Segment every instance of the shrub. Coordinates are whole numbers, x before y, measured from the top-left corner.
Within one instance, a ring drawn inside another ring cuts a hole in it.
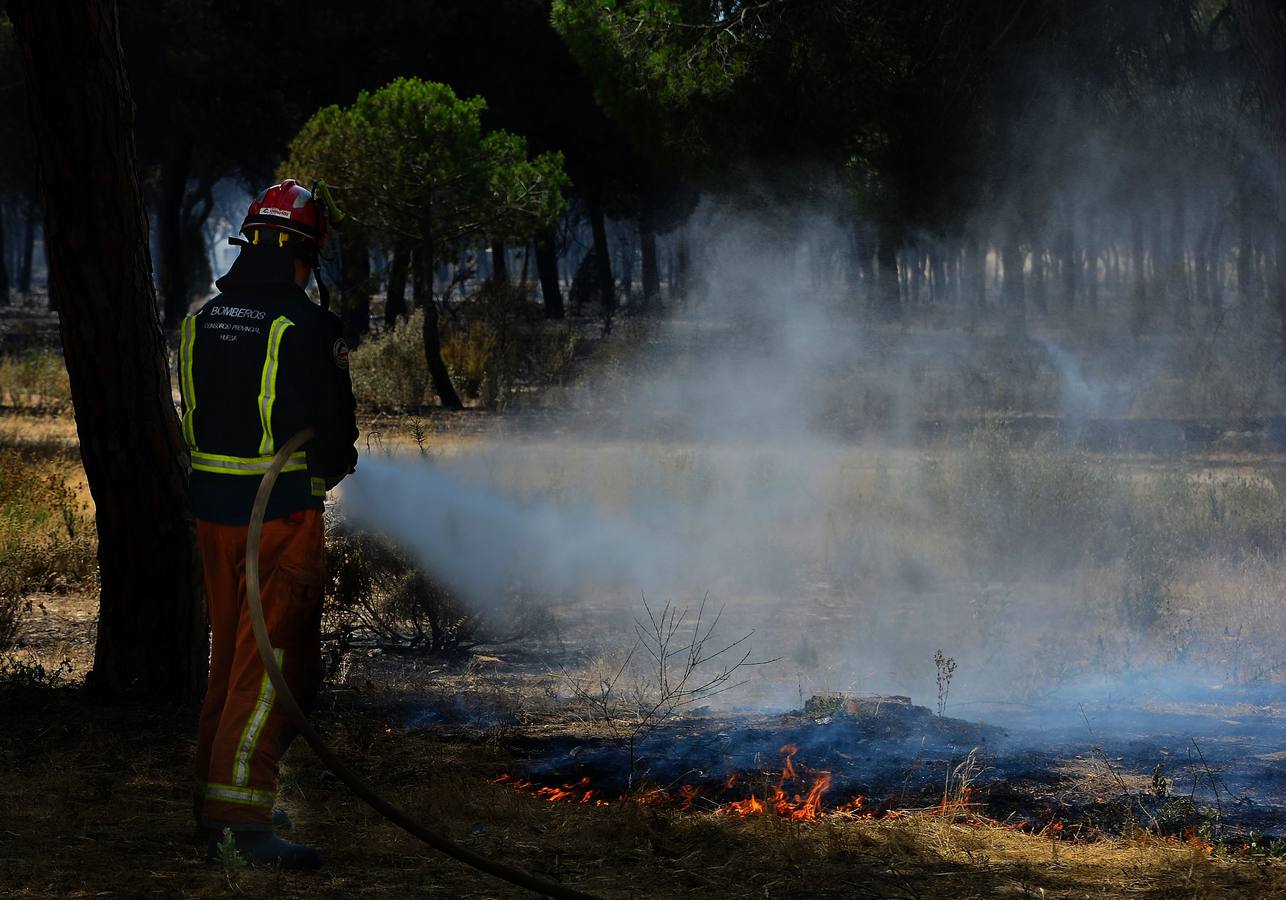
[[[81,585],[93,579],[96,569],[96,539],[85,504],[80,499],[71,478],[72,466],[64,461],[44,458],[34,453],[10,448],[0,450],[0,653],[11,648],[18,635],[23,617],[31,606],[26,598],[31,592],[61,590]]]
[[[544,321],[537,306],[529,302],[521,286],[485,284],[466,300],[449,306],[441,321],[443,361],[453,382],[464,398],[488,407],[504,406],[515,393],[526,386],[562,382],[575,361],[577,341],[567,326]],[[414,412],[424,405],[431,382],[424,356],[421,332],[424,313],[416,311],[407,323],[400,323],[388,333],[373,338],[354,350],[349,360],[356,394],[363,406],[382,413]]]
[[[462,323],[461,327],[452,329],[443,339],[443,357],[454,384],[466,399],[478,400],[488,374],[494,367],[494,359],[498,343],[498,335],[487,321],[474,320]]]
[[[30,610],[30,602],[15,593],[10,593],[6,588],[4,576],[0,576],[0,654],[6,653],[15,646],[25,616]]]
[[[566,325],[545,321],[538,306],[529,301],[525,290],[521,285],[487,283],[455,310],[444,343],[444,359],[453,376],[466,394],[490,408],[505,406],[523,388],[563,382],[575,359],[576,339]]]
[[[967,554],[976,567],[999,567],[1013,572],[1031,567],[1066,569],[1085,561],[1115,558],[1120,552],[1121,534],[1127,527],[1129,488],[1114,470],[1080,451],[1016,447],[1000,429],[985,429],[975,435],[966,449],[943,464],[924,467],[925,489],[934,504],[954,521],[961,535],[965,536]]]
[[[327,631],[331,670],[341,667],[344,654],[357,641],[363,639],[409,651],[442,652],[464,649],[482,639],[479,620],[461,606],[455,597],[417,569],[402,551],[377,537],[333,523],[327,544],[328,593],[329,597]]]
[[[59,412],[69,409],[71,405],[69,380],[61,354],[53,350],[43,349],[16,356],[0,356],[0,402],[11,407],[41,412]]]
[[[322,637],[327,648],[327,677],[343,673],[347,653],[356,646],[373,644],[395,652],[458,655],[480,645],[502,643],[545,635],[552,626],[548,611],[530,596],[513,596],[503,607],[508,620],[503,626],[470,609],[457,595],[418,567],[399,547],[374,535],[348,527],[342,520],[334,519],[328,524],[326,559],[328,577],[326,613]]]
[[[423,312],[417,310],[407,321],[398,323],[389,331],[365,342],[350,353],[350,372],[358,402],[378,412],[403,412],[416,410],[423,406],[431,382],[424,355],[422,334]]]
[[[72,466],[65,462],[10,448],[0,451],[0,593],[24,595],[33,591],[62,589],[79,585],[91,579],[96,571],[96,539],[86,503],[81,500],[71,479]]]

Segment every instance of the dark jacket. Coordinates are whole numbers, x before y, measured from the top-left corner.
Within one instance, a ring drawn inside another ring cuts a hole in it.
[[[353,470],[357,461],[355,403],[348,368],[348,353],[339,319],[315,305],[295,282],[292,257],[283,249],[246,247],[226,275],[215,283],[221,292],[183,322],[179,364],[183,435],[193,459],[189,493],[196,518],[224,524],[247,524],[262,474],[278,448],[304,427],[313,427],[317,434],[288,463],[276,485],[267,509],[267,520],[323,505],[325,492]]]

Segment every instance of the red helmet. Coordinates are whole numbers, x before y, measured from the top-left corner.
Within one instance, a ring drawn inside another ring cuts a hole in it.
[[[319,244],[324,241],[329,227],[325,204],[291,178],[268,188],[252,202],[240,230],[249,237],[255,227],[272,228],[300,236]]]

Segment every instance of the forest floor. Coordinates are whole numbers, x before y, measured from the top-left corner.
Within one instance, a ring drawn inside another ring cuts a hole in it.
[[[323,692],[314,721],[330,743],[384,795],[475,851],[603,897],[878,897],[883,898],[1286,897],[1286,708],[1281,701],[1279,567],[1253,559],[1245,567],[1178,568],[1155,630],[1175,658],[1217,637],[1229,682],[1204,695],[1148,688],[1098,705],[1068,698],[1057,710],[953,702],[949,717],[887,697],[848,715],[848,676],[827,671],[828,654],[860,655],[842,637],[856,628],[839,597],[824,595],[798,604],[799,621],[756,621],[767,644],[815,671],[808,691],[763,683],[750,686],[778,701],[699,711],[646,735],[637,751],[653,790],[626,792],[630,770],[620,740],[569,700],[568,681],[590,675],[606,619],[580,629],[571,643],[539,639],[443,658],[401,656],[363,646]],[[208,865],[192,834],[188,768],[193,748],[194,710],[99,707],[78,688],[92,662],[96,600],[90,589],[54,586],[33,596],[21,641],[0,677],[0,896],[26,897],[516,897],[528,895],[423,848],[357,801],[300,742],[286,756],[278,799],[294,820],[293,838],[317,845],[328,864],[315,875]],[[545,434],[543,413],[498,416],[473,410],[424,417],[374,416],[363,421],[362,452],[414,452],[418,435],[439,458],[485,448],[498,418],[517,436]],[[1258,422],[1255,432],[1182,438],[1202,456],[1132,456],[1127,478],[1135,481],[1180,468],[1276,484],[1285,463],[1272,422]],[[860,488],[836,501],[895,518],[897,491],[941,461],[918,452],[863,450],[845,472]],[[864,577],[887,580],[887,616],[897,618],[901,593],[941,593],[993,632],[1016,627],[1003,606],[988,607],[995,585],[933,584],[906,561]],[[0,409],[0,447],[71,463],[77,446],[70,414]],[[1074,648],[1075,663],[1149,653],[1127,644],[1093,647],[1076,622],[1116,615],[1105,604],[1051,622],[1039,639]],[[1116,604],[1125,579],[1106,568],[1040,586],[1056,599],[1099,603],[1104,583]],[[614,456],[627,436],[587,448],[553,442],[570,471],[619,479]],[[932,562],[939,540],[910,518],[897,536]],[[707,463],[696,451],[661,449],[648,458],[693,469]],[[1031,642],[1053,681],[1067,680],[1050,644]],[[854,514],[849,538],[860,541],[867,521]],[[1249,631],[1228,634],[1225,624],[1244,615]],[[846,527],[827,516],[826,542]],[[1102,440],[1118,447],[1133,425]],[[922,669],[933,646],[914,651]],[[71,492],[85,498],[83,477]]]
[[[1007,826],[980,802],[952,809],[917,800],[905,810],[823,812],[808,822],[767,815],[744,818],[728,813],[726,804],[683,804],[680,798],[561,804],[494,780],[504,773],[521,772],[537,758],[601,744],[603,734],[559,712],[549,699],[548,673],[516,653],[512,658],[490,656],[453,666],[405,661],[362,667],[325,695],[314,720],[330,742],[386,796],[474,850],[588,892],[611,897],[714,896],[953,897],[1286,897],[1286,863],[1246,848],[1211,844],[1204,837],[1160,836],[1140,827],[1123,836],[1080,836],[1052,819],[1024,830]],[[306,746],[294,745],[285,762],[279,800],[294,819],[294,834],[320,847],[328,863],[318,875],[231,869],[204,862],[202,849],[192,843],[187,771],[192,749],[192,711],[99,707],[84,699],[71,673],[65,686],[8,686],[0,711],[0,894],[15,897],[354,897],[493,897],[525,895],[422,847],[374,814],[324,770]],[[67,623],[66,643],[79,647],[90,605],[85,599],[46,600],[47,621]],[[1067,763],[1093,768],[1090,759],[1070,757],[1043,763],[1064,789],[1080,778]],[[56,628],[32,635],[36,655],[58,648]],[[1100,772],[1096,790],[1118,792]],[[688,728],[727,729],[727,720]],[[780,762],[775,746],[763,746],[764,755]]]
[[[314,719],[329,741],[383,793],[470,848],[588,892],[610,897],[703,896],[986,897],[1286,897],[1286,870],[1281,845],[1255,836],[1282,829],[1280,764],[1286,713],[1270,690],[1195,709],[1137,703],[1138,715],[1177,714],[1140,744],[1141,721],[1076,739],[1042,724],[1034,732],[1058,736],[1040,750],[1018,737],[1020,718],[1006,715],[1007,730],[929,715],[900,722],[883,714],[857,725],[836,717],[701,713],[659,740],[706,754],[711,771],[652,772],[667,792],[620,801],[620,747],[563,701],[568,668],[585,663],[584,655],[553,659],[539,647],[517,645],[447,661],[359,654],[341,681],[328,687]],[[287,754],[280,795],[300,838],[318,845],[328,862],[319,875],[232,869],[208,863],[192,840],[187,768],[192,750],[193,711],[98,707],[76,687],[92,660],[94,597],[74,591],[38,594],[0,706],[0,892],[15,897],[168,896],[399,897],[414,893],[447,897],[503,897],[525,894],[422,848],[355,800],[300,743]],[[823,767],[835,772],[834,799],[805,822],[769,814],[744,817],[730,813],[737,798],[768,796],[791,741],[801,744],[791,810]],[[1173,803],[1153,795],[1152,762],[1178,752],[1189,734],[1200,734],[1210,769],[1170,769]],[[431,424],[436,452],[459,453],[479,442],[479,417],[466,413],[458,428]],[[10,419],[10,441],[25,432],[47,447],[75,445],[67,423],[36,418],[30,426]],[[404,422],[366,423],[394,446],[414,446]],[[952,783],[950,773],[975,744],[982,748],[968,784]],[[1222,821],[1214,821],[1206,778],[1227,779],[1223,792]],[[1188,773],[1207,797],[1200,804],[1183,803]],[[847,789],[868,793],[865,807],[839,809]],[[723,791],[724,772],[734,769],[751,788]],[[571,802],[548,802],[549,790],[567,783]],[[679,781],[700,781],[695,803],[680,790]],[[590,776],[601,804],[581,803]],[[1091,709],[1088,716],[1105,723],[1108,710]],[[678,754],[670,768],[689,766],[691,758]]]

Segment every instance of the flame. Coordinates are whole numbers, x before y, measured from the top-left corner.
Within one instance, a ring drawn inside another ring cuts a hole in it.
[[[729,813],[745,817],[764,815],[766,810],[765,805],[753,795],[744,800],[732,802],[723,809]]]
[[[778,752],[786,754],[786,758],[784,762],[779,785],[783,784],[789,780],[794,780],[798,776],[793,764],[793,758],[798,752],[797,746],[791,744],[787,744],[780,748]]]
[[[694,802],[701,794],[701,787],[690,785],[683,785],[680,789],[680,795],[682,798],[682,802],[679,807],[681,811],[687,811],[691,809]]]
[[[829,812],[861,819],[899,819],[908,813],[900,809],[868,808],[866,796],[856,795],[828,810],[822,803],[833,782],[830,771],[816,771],[794,763],[799,748],[790,743],[779,748],[784,757],[780,774],[766,785],[762,792],[719,805],[710,792],[718,793],[719,788],[685,784],[674,790],[655,787],[622,799],[638,804],[692,811],[699,798],[706,797],[709,809],[740,818],[773,815],[793,821],[814,822]],[[944,797],[940,805],[926,812],[952,816],[962,815],[973,825],[1013,831],[1027,831],[1053,838],[1070,836],[1063,823],[1056,820],[1041,825],[1030,820],[998,821],[977,811],[973,787],[966,787],[961,796],[951,799]],[[603,799],[599,790],[591,785],[589,775],[574,783],[557,786],[543,786],[504,772],[489,781],[548,801],[607,807],[612,801]],[[744,781],[743,773],[733,772],[721,784],[726,792]],[[813,780],[805,791],[801,788],[810,776]]]
[[[672,798],[664,789],[658,787],[649,790],[637,795],[634,799],[637,802],[644,805],[664,805],[669,803]]]
[[[862,811],[865,805],[865,797],[861,795],[855,795],[852,799],[836,807],[834,811],[838,813],[856,813]]]
[[[779,780],[762,800],[752,794],[746,799],[729,803],[723,809],[727,814],[745,817],[764,815],[770,811],[777,816],[796,821],[815,821],[822,812],[822,797],[832,784],[830,772],[818,772],[816,779],[806,794],[794,793],[792,798],[785,789],[786,783],[800,779],[799,771],[792,762],[799,748],[789,743],[778,750],[785,755]],[[728,780],[726,787],[731,787],[735,776]]]
[[[961,796],[953,799],[944,794],[938,813],[943,816],[954,816],[966,814],[974,805],[973,801],[974,787],[966,786]]]
[[[563,785],[559,787],[542,787],[535,790],[535,795],[543,798],[550,802],[556,802],[567,801],[579,803],[589,803],[597,791],[589,787],[590,781],[589,776],[583,776],[576,785]]]

